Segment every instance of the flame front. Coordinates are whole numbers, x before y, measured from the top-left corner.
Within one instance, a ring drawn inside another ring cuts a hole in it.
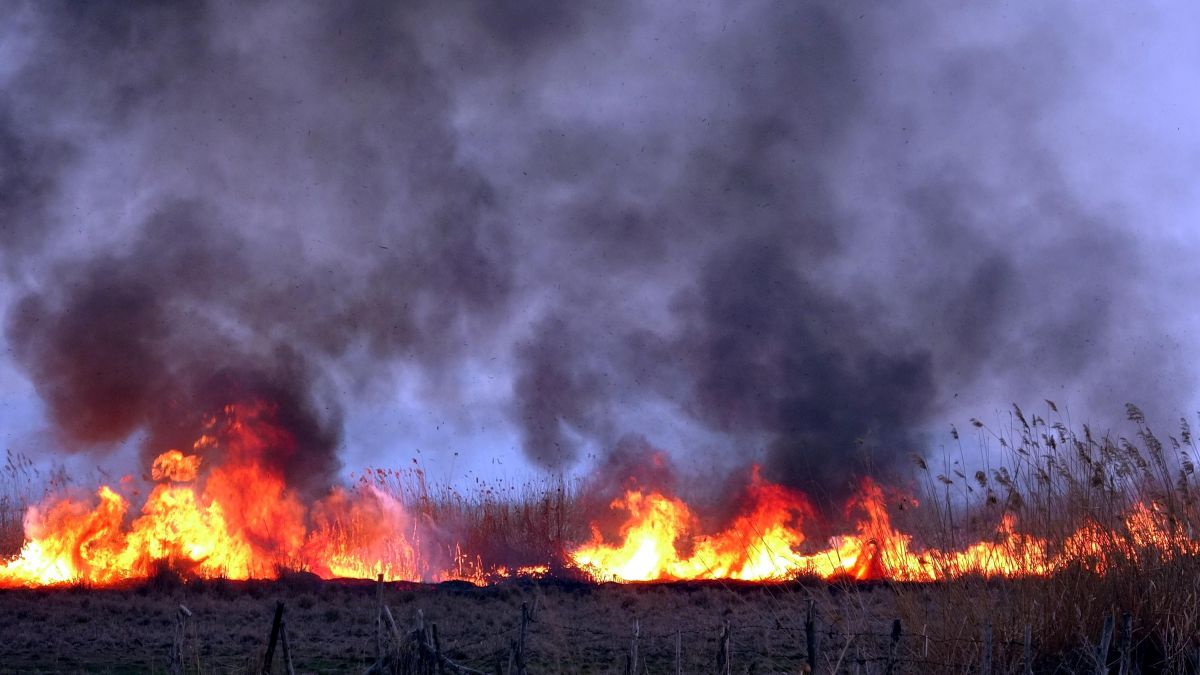
[[[849,508],[859,516],[854,533],[832,538],[824,548],[807,548],[803,525],[812,511],[802,495],[762,480],[755,470],[744,511],[726,528],[712,534],[697,531],[697,520],[685,502],[661,492],[630,490],[610,507],[627,515],[616,542],[609,543],[594,526],[591,540],[571,552],[573,562],[601,580],[636,581],[706,579],[777,580],[807,576],[861,580],[888,579],[898,581],[926,582],[975,575],[987,577],[1045,576],[1071,565],[1081,565],[1100,574],[1118,559],[1136,562],[1139,555],[1151,550],[1157,555],[1200,554],[1200,542],[1171,534],[1165,520],[1143,504],[1136,505],[1125,519],[1125,536],[1119,537],[1093,524],[1084,525],[1055,548],[1044,539],[1017,532],[1015,515],[1006,512],[993,536],[960,549],[914,548],[912,537],[893,528],[881,487],[866,479]]]
[[[351,491],[337,489],[309,509],[288,489],[283,479],[263,465],[264,447],[281,441],[266,408],[255,405],[227,407],[225,424],[210,423],[211,430],[196,441],[191,454],[172,449],[153,459],[150,476],[157,481],[137,516],[127,523],[130,507],[126,498],[106,485],[99,489],[92,504],[68,498],[28,510],[25,522],[27,541],[17,557],[0,568],[0,585],[41,585],[72,582],[105,585],[151,576],[163,562],[198,578],[273,578],[283,570],[306,569],[325,577],[385,575],[387,579],[421,579],[424,575],[402,523],[411,522],[400,503],[367,485]],[[219,466],[205,467],[200,452],[223,456]]]
[[[883,489],[865,480],[846,510],[855,524],[844,535],[814,539],[817,512],[802,493],[763,479],[756,468],[736,501],[741,508],[721,526],[705,528],[691,505],[662,487],[630,489],[610,504],[611,514],[623,519],[614,538],[605,538],[599,523],[592,522],[588,541],[562,544],[562,559],[527,565],[485,564],[482,551],[462,550],[450,527],[436,523],[430,509],[415,513],[390,492],[366,479],[352,488],[335,488],[318,501],[304,504],[265,460],[269,448],[290,442],[286,432],[274,426],[269,405],[230,405],[219,420],[213,419],[188,453],[172,448],[153,459],[149,477],[155,482],[139,511],[133,511],[126,496],[105,485],[90,499],[62,498],[28,510],[25,520],[26,542],[18,555],[0,568],[0,586],[84,583],[104,586],[152,576],[163,563],[195,578],[274,578],[284,570],[306,570],[324,578],[346,577],[420,581],[463,579],[481,584],[515,575],[537,577],[571,566],[598,580],[635,581],[709,579],[776,580],[808,576],[862,580],[933,581],[971,575],[1006,577],[1048,575],[1072,565],[1101,573],[1120,562],[1139,564],[1147,556],[1199,555],[1200,545],[1152,507],[1138,502],[1127,513],[1119,536],[1091,521],[1053,542],[1020,532],[1015,514],[1005,513],[991,537],[957,548],[921,547],[893,525]]]
[[[697,534],[697,519],[683,500],[656,492],[644,493],[633,489],[611,504],[611,508],[628,512],[629,517],[621,528],[621,543],[607,545],[598,529],[593,527],[592,540],[571,553],[574,563],[602,578],[631,581],[674,579],[724,579],[759,580],[781,578],[806,561],[794,551],[806,540],[798,525],[813,512],[804,496],[782,486],[764,482],[755,469],[747,494],[748,507],[729,528],[712,535]],[[693,536],[691,553],[681,554],[677,546],[679,541]]]

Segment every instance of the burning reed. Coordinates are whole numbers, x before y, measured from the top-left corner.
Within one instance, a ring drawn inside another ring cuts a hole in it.
[[[865,478],[839,518],[822,513],[800,491],[767,481],[751,466],[727,516],[714,516],[675,493],[668,471],[607,479],[621,488],[606,504],[596,482],[570,484],[561,480],[516,490],[480,484],[472,495],[443,486],[430,490],[421,471],[374,470],[312,502],[305,502],[261,459],[289,438],[274,422],[270,405],[231,405],[209,423],[188,453],[173,448],[156,457],[149,472],[154,486],[140,506],[133,506],[126,486],[102,485],[91,499],[51,496],[26,511],[22,552],[0,571],[6,584],[109,583],[146,576],[154,564],[165,560],[198,577],[270,578],[280,569],[305,569],[321,576],[423,581],[465,579],[481,583],[523,569],[543,574],[552,569],[600,580],[637,581],[692,579],[776,580],[804,576],[927,582],[970,575],[989,577],[1046,576],[1077,569],[1100,575],[1124,565],[1147,566],[1196,557],[1195,443],[1186,420],[1165,445],[1131,405],[1128,417],[1137,426],[1134,439],[1098,437],[1085,425],[1080,434],[1015,408],[1013,429],[999,436],[976,421],[982,436],[1001,445],[1000,464],[966,474],[964,454],[936,475],[923,458],[916,461],[925,482],[920,499]]]

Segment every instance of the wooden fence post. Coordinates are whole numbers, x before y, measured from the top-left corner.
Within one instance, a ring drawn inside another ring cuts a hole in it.
[[[277,644],[281,644],[285,668],[288,675],[295,675],[290,649],[290,644],[286,629],[286,622],[284,618],[284,601],[277,601],[266,653],[262,669],[262,675],[270,675],[272,666],[275,649]]]
[[[183,671],[183,659],[184,637],[185,622],[186,618],[192,616],[192,612],[181,603],[177,608],[175,629],[170,666],[170,671],[171,675],[182,675]]]
[[[891,675],[893,674],[897,658],[898,646],[902,630],[901,620],[897,618],[893,621],[890,638],[889,650],[885,669],[886,675]]]
[[[286,617],[281,616],[280,625],[280,636],[283,659],[287,675],[295,675],[294,667],[290,650],[290,644],[286,624]]]
[[[984,625],[982,636],[981,663],[981,675],[991,675],[992,671],[993,651],[993,627],[990,617]]]
[[[376,603],[377,609],[375,625],[375,658],[378,662],[383,656],[384,625],[383,610],[384,605],[383,596],[383,584],[384,576],[381,572],[377,577],[376,592]]]
[[[275,648],[278,641],[281,625],[284,605],[283,601],[278,601],[275,610],[266,653],[262,670],[263,675],[270,675]]]
[[[1095,672],[1098,675],[1107,675],[1107,657],[1111,642],[1114,625],[1113,615],[1109,614],[1105,618],[1099,643],[1097,644],[1095,652]]]
[[[1120,656],[1119,675],[1132,675],[1133,666],[1132,659],[1132,615],[1128,611],[1123,613],[1119,635],[1118,644]]]
[[[725,675],[732,675],[732,629],[730,620],[726,620],[725,625],[725,637],[723,643],[723,647],[726,657],[725,662],[726,664]]]
[[[515,667],[516,675],[526,675],[526,663],[524,654],[527,626],[530,617],[527,603],[522,601],[521,610],[521,618],[518,639],[511,644],[509,667],[508,671],[510,675]]]
[[[431,632],[434,651],[434,655],[436,664],[437,672],[441,675],[445,675],[445,670],[437,625],[436,623],[431,623]]]
[[[676,675],[682,675],[681,643],[681,629],[677,627],[675,638],[675,655]]]
[[[383,614],[386,624],[390,631],[393,639],[398,648],[403,642],[400,631],[392,613],[387,605],[384,605],[383,610]]]
[[[807,659],[808,672],[813,673],[817,673],[818,666],[819,644],[819,628],[818,623],[819,619],[814,601],[810,599],[808,606],[808,611],[805,623],[805,632]]]
[[[730,648],[730,623],[727,619],[723,624],[720,632],[717,657],[717,669],[718,675],[731,675],[732,671]]]
[[[635,619],[633,627],[633,634],[630,649],[627,667],[626,668],[628,675],[636,675],[638,671],[638,642],[640,634],[640,621]]]
[[[1023,651],[1023,675],[1033,675],[1032,656],[1032,629],[1031,624],[1026,623],[1024,628]]]
[[[418,647],[417,654],[418,664],[418,668],[423,668],[427,662],[428,658],[428,632],[424,616],[423,609],[418,608],[415,617],[415,628],[411,635]],[[424,675],[424,669],[420,671]]]

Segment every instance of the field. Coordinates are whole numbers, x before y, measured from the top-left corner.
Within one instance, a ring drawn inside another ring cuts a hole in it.
[[[1023,673],[1026,655],[1020,609],[1010,601],[1024,582],[959,582],[951,586],[822,583],[754,584],[684,582],[636,585],[522,581],[481,588],[454,582],[435,585],[385,583],[382,597],[406,635],[419,619],[437,625],[442,653],[453,662],[485,672],[515,672],[509,654],[520,633],[522,603],[530,610],[523,655],[529,673],[625,673],[635,657],[638,673],[717,672],[724,657],[731,673],[801,673],[808,662],[806,623],[813,611],[818,673],[980,672],[989,662],[992,673]],[[295,672],[362,672],[375,661],[377,600],[375,583],[356,581],[323,581],[296,574],[273,582],[181,581],[167,574],[131,589],[58,588],[0,591],[3,672],[169,672],[178,606],[185,605],[193,614],[183,622],[183,671],[191,673],[260,673],[277,601],[283,601]],[[1029,635],[1032,672],[1099,673],[1094,660],[1102,629],[1091,635],[1082,630],[1075,646],[1051,647],[1042,624]],[[1119,628],[1111,635],[1109,661],[1116,669],[1124,650],[1149,673],[1162,657],[1148,642],[1125,644]],[[729,644],[722,657],[722,634],[728,625]],[[277,655],[275,672],[285,672]]]
[[[705,672],[717,672],[724,626],[729,625],[728,659],[732,673],[801,673],[807,661],[805,625],[811,599],[819,624],[819,671],[881,672],[891,658],[895,672],[967,672],[979,666],[985,637],[974,633],[975,616],[966,615],[950,625],[938,611],[913,613],[920,604],[937,605],[940,589],[900,590],[884,585],[672,583],[647,585],[589,584],[558,582],[514,582],[484,589],[454,582],[438,585],[386,584],[383,600],[406,630],[420,613],[428,624],[437,624],[443,653],[455,662],[484,671],[507,670],[511,644],[519,635],[522,602],[531,610],[524,651],[529,672],[624,673],[635,648],[640,672]],[[168,672],[179,604],[193,612],[183,625],[185,672],[260,672],[276,601],[283,600],[296,672],[355,672],[371,665],[375,652],[376,589],[373,584],[292,578],[273,582],[195,582],[175,585],[160,580],[132,589],[46,589],[5,591],[0,596],[4,620],[0,627],[5,672]],[[994,672],[1020,672],[1020,635],[1008,635],[998,625],[992,641]],[[899,618],[901,629],[893,647],[892,629]],[[981,587],[981,596],[1001,596]]]
[[[1055,551],[1054,567],[1033,566],[1010,575],[962,574],[922,583],[883,577],[868,581],[795,575],[785,580],[757,583],[716,580],[615,584],[566,573],[550,579],[516,578],[481,588],[462,581],[428,584],[318,578],[303,571],[284,571],[277,580],[193,579],[166,566],[149,578],[110,588],[81,584],[0,590],[0,672],[171,672],[172,654],[179,650],[178,673],[260,673],[280,601],[295,672],[362,672],[378,662],[396,672],[424,672],[416,665],[435,645],[446,672],[562,673],[834,673],[1200,673],[1200,551],[1194,464],[1197,449],[1186,421],[1162,442],[1131,407],[1132,435],[1103,436],[1015,411],[1013,427],[1000,435],[978,424],[979,435],[1000,447],[983,449],[990,465],[973,473],[964,458],[947,458],[942,472],[915,458],[916,477],[925,482],[920,503],[892,513],[898,528],[926,546],[961,549],[964,541],[1006,546],[1015,539],[997,534],[996,523],[1010,517],[1020,534],[1048,543]],[[474,495],[426,487],[420,475],[377,470],[366,478],[433,522],[453,525],[466,544],[530,556],[554,555],[586,536],[586,486],[486,487]],[[71,481],[63,475],[34,476],[28,462],[10,452],[6,494],[0,502],[0,538],[10,554],[21,546],[20,514],[27,504]],[[396,619],[394,631],[382,617],[382,606]],[[274,672],[285,672],[277,651]]]

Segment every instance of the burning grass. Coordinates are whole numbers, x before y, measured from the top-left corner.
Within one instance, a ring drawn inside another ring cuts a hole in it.
[[[86,535],[67,541],[65,575],[33,581],[79,582],[79,570],[116,570],[116,576],[83,577],[90,585],[153,578],[165,560],[183,577],[275,577],[283,570],[306,570],[324,578],[365,577],[433,581],[458,579],[511,586],[513,578],[578,579],[585,590],[602,581],[714,580],[708,591],[745,597],[738,579],[770,582],[750,585],[785,604],[770,610],[792,622],[804,600],[837,596],[839,605],[821,601],[841,661],[876,652],[855,635],[883,636],[885,647],[932,671],[938,664],[979,664],[984,634],[993,636],[998,666],[1020,662],[1000,647],[1020,643],[1028,633],[1041,663],[1087,670],[1105,623],[1129,615],[1134,631],[1128,648],[1148,668],[1190,673],[1200,666],[1200,518],[1195,500],[1195,442],[1185,419],[1165,440],[1154,433],[1135,406],[1128,409],[1130,436],[1096,435],[1086,426],[1074,431],[1049,401],[1045,417],[1013,409],[1012,424],[997,432],[976,421],[982,460],[971,463],[955,430],[953,450],[936,470],[923,458],[915,459],[919,498],[865,481],[846,511],[847,528],[831,539],[812,535],[831,528],[803,495],[750,474],[734,515],[714,525],[667,485],[628,482],[607,504],[589,483],[558,480],[519,486],[479,486],[469,493],[427,484],[421,470],[371,470],[353,484],[297,511],[285,489],[276,490],[271,509],[257,511],[231,486],[273,484],[255,472],[254,449],[208,434],[206,443],[226,443],[226,463],[209,471],[188,453],[160,457],[151,505],[158,496],[174,506],[163,511],[145,505],[137,516],[115,491],[100,506],[58,500],[36,512],[34,545],[62,519],[83,522]],[[14,554],[25,539],[17,515],[37,493],[18,478],[27,463],[10,453],[7,492],[0,501],[2,539]],[[259,567],[235,567],[185,547],[180,512],[245,546],[238,555]],[[29,542],[1,576],[14,586],[31,555]],[[896,620],[904,636],[888,645]],[[630,593],[659,593],[632,585]],[[130,555],[120,566],[104,562]],[[691,592],[664,585],[666,593]]]

